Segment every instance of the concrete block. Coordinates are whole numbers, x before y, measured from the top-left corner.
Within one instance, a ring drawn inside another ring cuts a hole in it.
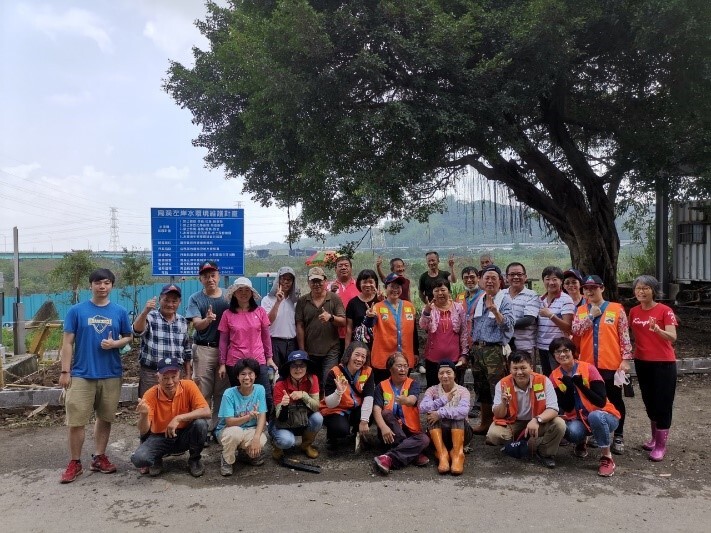
[[[37,356],[30,354],[23,355],[10,355],[6,356],[3,366],[3,374],[5,382],[6,383],[13,381],[18,377],[24,377],[38,370],[38,361]]]
[[[6,389],[0,391],[0,409],[7,408],[34,406],[42,405],[46,403],[53,406],[58,406],[61,392],[61,388],[52,388],[48,389],[30,389],[16,390]],[[120,402],[125,403],[132,403],[138,400],[138,384],[124,384],[122,387]]]

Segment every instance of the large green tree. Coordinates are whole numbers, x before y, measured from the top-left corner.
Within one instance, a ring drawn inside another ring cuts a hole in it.
[[[195,49],[195,67],[172,63],[164,86],[178,104],[189,109],[203,130],[193,144],[208,149],[207,164],[224,168],[229,178],[243,177],[245,190],[263,204],[301,207],[294,230],[298,233],[340,232],[378,223],[385,215],[395,220],[422,219],[442,207],[442,197],[472,166],[486,179],[505,185],[514,197],[537,212],[569,247],[573,265],[601,275],[615,292],[619,239],[614,224],[617,210],[647,199],[653,191],[702,195],[709,168],[710,67],[709,10],[706,0],[297,0],[234,0],[225,9],[209,2],[207,19],[196,23],[211,45],[207,51]]]

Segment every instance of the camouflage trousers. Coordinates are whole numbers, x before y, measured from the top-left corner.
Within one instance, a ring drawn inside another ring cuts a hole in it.
[[[494,397],[496,384],[504,377],[508,374],[508,370],[502,345],[494,345],[490,346],[475,344],[471,349],[469,353],[470,363],[472,371],[474,384],[474,389],[481,403],[491,405]]]

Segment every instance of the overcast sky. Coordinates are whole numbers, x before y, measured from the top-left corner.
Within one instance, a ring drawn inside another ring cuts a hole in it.
[[[193,147],[191,141],[199,133],[188,111],[180,109],[161,87],[170,59],[192,66],[191,46],[207,47],[192,21],[204,18],[205,8],[202,0],[0,0],[0,251],[12,250],[12,227],[19,227],[21,251],[59,251],[84,248],[109,250],[111,206],[118,208],[120,246],[131,248],[150,248],[150,207],[233,208],[240,202],[245,209],[245,239],[246,245],[285,240],[287,216],[279,210],[261,208],[241,193],[241,181],[225,180],[222,171],[204,169],[204,151]]]

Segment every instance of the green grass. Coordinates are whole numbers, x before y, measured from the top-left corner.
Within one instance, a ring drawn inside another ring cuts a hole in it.
[[[47,338],[45,346],[45,350],[57,350],[60,348],[62,340],[62,332],[61,328],[51,330]],[[8,353],[14,353],[14,341],[12,329],[8,329],[2,328],[2,344],[5,346]],[[35,335],[39,334],[39,329],[34,329],[27,332],[25,340],[26,349],[29,350],[30,344]]]

